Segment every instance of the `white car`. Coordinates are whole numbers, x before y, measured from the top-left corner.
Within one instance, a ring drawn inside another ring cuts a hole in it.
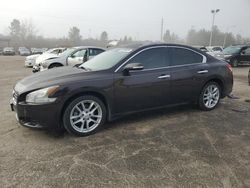
[[[85,46],[80,46],[82,47],[77,47],[69,48],[62,53],[57,57],[51,57],[43,61],[39,64],[39,67],[35,67],[36,69],[33,68],[33,72],[42,71],[53,68],[63,66],[73,66],[85,62],[95,56],[105,51],[105,49],[97,47]]]
[[[37,58],[34,65],[33,66],[33,72],[37,72],[39,71],[39,67],[40,63],[46,60],[56,58],[64,51],[67,49],[65,48],[52,48],[54,49],[49,49],[49,50],[45,52]]]
[[[57,57],[59,52],[60,53],[66,48],[54,48],[52,49],[51,49],[47,51],[40,55],[41,54],[37,54],[31,55],[26,57],[25,64],[26,67],[31,67],[35,66],[37,59],[39,62],[45,59],[47,59],[47,57],[54,56],[56,56]]]
[[[33,64],[34,66],[36,59],[39,58],[37,57],[41,55],[39,54],[35,54],[33,55],[27,56],[25,60],[25,67],[33,67]]]

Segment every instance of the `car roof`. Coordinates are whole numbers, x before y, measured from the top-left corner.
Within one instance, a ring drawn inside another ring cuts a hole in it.
[[[243,47],[250,47],[250,45],[246,44],[247,45],[242,44],[240,45],[233,45],[230,47],[238,47],[242,48]]]
[[[126,45],[117,46],[116,48],[129,48],[133,50],[134,51],[144,48],[157,46],[161,46],[176,47],[180,47],[187,48],[191,49],[200,53],[202,52],[203,55],[206,55],[206,53],[204,53],[200,50],[194,47],[186,45],[178,44],[169,43],[157,42],[147,42],[145,43],[133,43]]]
[[[76,47],[71,47],[76,49],[87,48],[95,48],[105,50],[105,48],[94,46],[74,46]]]

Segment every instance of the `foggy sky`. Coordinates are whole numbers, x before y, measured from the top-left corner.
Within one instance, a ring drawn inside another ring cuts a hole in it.
[[[215,23],[222,31],[229,31],[234,33],[238,33],[246,37],[250,37],[250,0],[2,0],[0,8],[0,33],[7,34],[9,24],[14,18],[31,20],[36,26],[38,30],[38,34],[48,37],[60,37],[67,36],[69,28],[74,26],[80,27],[82,38],[93,37],[99,37],[100,33],[104,30],[108,32],[110,38],[115,39],[119,39],[125,35],[131,36],[135,39],[142,40],[160,40],[160,30],[161,18],[164,17],[164,30],[168,29],[172,32],[177,33],[181,38],[185,38],[188,30],[192,27],[195,29],[202,29],[200,28],[211,29],[212,19],[211,9],[222,9],[216,16]]]

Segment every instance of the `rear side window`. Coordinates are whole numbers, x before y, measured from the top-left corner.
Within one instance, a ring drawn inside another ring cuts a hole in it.
[[[203,61],[203,56],[197,53],[187,49],[183,48],[170,48],[171,65],[173,66],[184,65],[192,64],[197,63],[202,63]]]
[[[154,68],[165,67],[167,66],[166,59],[166,49],[164,48],[153,48],[155,49],[150,49],[143,51],[130,60],[128,63],[141,63],[144,67],[144,69],[150,69]]]
[[[89,55],[91,56],[95,56],[105,51],[101,49],[89,49]]]

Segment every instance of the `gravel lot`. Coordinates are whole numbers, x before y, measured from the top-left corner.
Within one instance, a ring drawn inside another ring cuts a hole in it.
[[[233,94],[241,99],[224,99],[216,110],[209,112],[203,112],[189,106],[180,107],[132,115],[107,124],[105,130],[89,137],[79,138],[71,136],[66,133],[58,134],[46,131],[39,131],[21,127],[16,121],[14,115],[9,106],[9,101],[12,92],[12,88],[16,81],[31,73],[31,69],[24,67],[24,57],[15,56],[11,57],[0,56],[0,152],[0,187],[125,187],[229,187],[250,187],[250,103],[244,101],[250,98],[250,87],[247,83],[247,75],[249,67],[234,68],[235,81]]]

